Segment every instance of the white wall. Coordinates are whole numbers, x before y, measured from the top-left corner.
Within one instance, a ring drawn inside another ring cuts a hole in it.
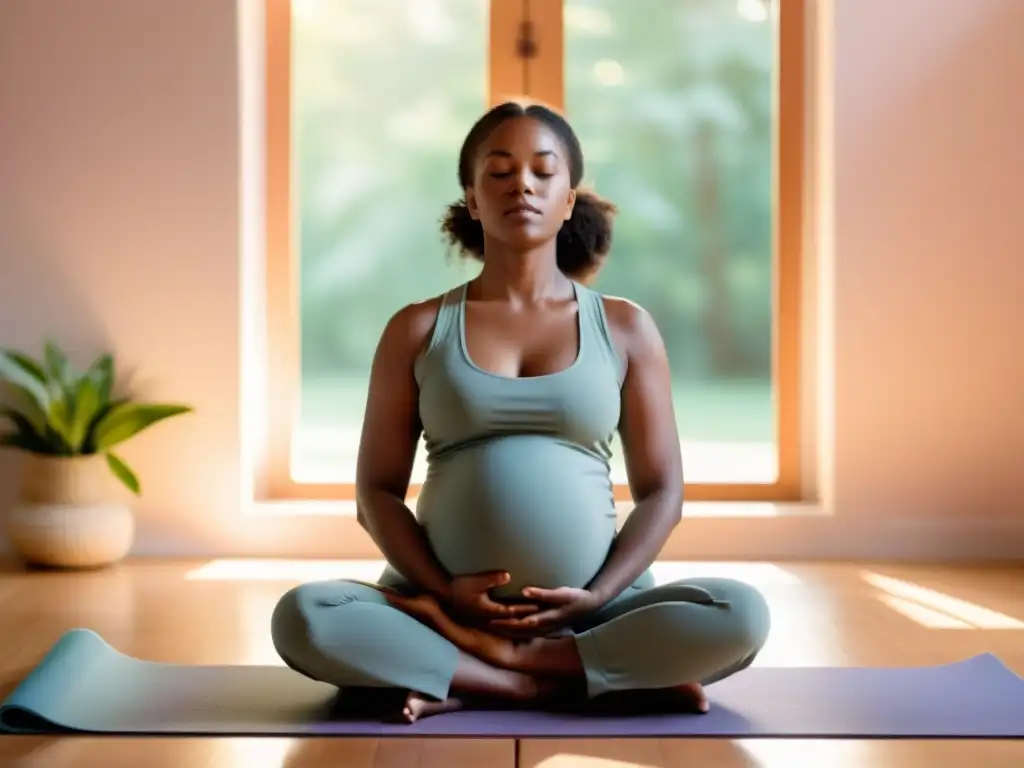
[[[1024,118],[1019,84],[1024,55],[1013,34],[1024,27],[1024,2],[1008,0],[835,0],[835,13],[821,0],[812,4],[833,29],[824,24],[815,155],[820,164],[814,270],[820,374],[817,462],[826,516],[695,518],[684,521],[665,554],[670,557],[1007,556],[1024,554],[1024,355],[1011,304],[1024,286],[1024,198],[1018,186],[1024,151],[1014,137]],[[350,518],[246,515],[241,454],[242,217],[238,24],[233,0],[4,0],[0,5],[0,345],[35,346],[48,333],[83,358],[111,348],[147,397],[191,402],[198,414],[162,425],[128,445],[123,454],[139,468],[147,492],[139,505],[138,553],[366,556],[370,543]],[[0,453],[0,509],[17,495],[17,460]]]

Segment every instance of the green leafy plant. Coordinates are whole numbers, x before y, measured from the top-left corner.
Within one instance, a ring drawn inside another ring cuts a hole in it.
[[[129,398],[117,398],[113,392],[115,377],[113,357],[109,355],[100,356],[83,372],[76,371],[64,353],[53,343],[45,342],[41,361],[14,350],[0,349],[0,380],[11,393],[14,407],[0,405],[0,419],[5,418],[11,423],[6,431],[0,430],[0,446],[48,457],[71,457],[103,454],[114,475],[134,494],[139,495],[142,489],[136,473],[111,449],[160,421],[193,411],[191,406],[134,402]]]

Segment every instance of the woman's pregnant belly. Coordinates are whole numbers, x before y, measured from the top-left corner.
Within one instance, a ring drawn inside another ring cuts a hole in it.
[[[520,596],[523,586],[556,587],[583,587],[597,574],[607,556],[616,532],[614,502],[606,465],[601,460],[544,436],[503,437],[465,448],[433,465],[417,503],[417,515],[440,562],[454,576],[502,569],[510,573],[511,582],[493,593],[496,597]]]

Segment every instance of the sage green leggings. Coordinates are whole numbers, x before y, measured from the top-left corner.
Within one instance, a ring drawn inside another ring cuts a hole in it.
[[[612,691],[661,689],[692,682],[711,684],[749,666],[766,641],[770,625],[769,609],[761,593],[745,583],[725,578],[693,578],[656,586],[650,573],[571,630],[585,670],[588,694],[592,698]],[[339,687],[391,687],[421,692],[442,700],[447,697],[460,653],[453,644],[423,624],[390,605],[378,589],[359,582],[340,580],[307,583],[289,590],[279,601],[272,616],[272,636],[275,648],[287,665],[306,676]]]

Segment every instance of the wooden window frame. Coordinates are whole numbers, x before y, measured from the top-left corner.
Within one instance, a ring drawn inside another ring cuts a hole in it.
[[[270,501],[352,501],[355,496],[355,483],[297,483],[291,476],[292,431],[298,420],[300,401],[300,336],[297,247],[294,225],[291,111],[291,0],[264,0],[265,22],[266,368],[267,413],[263,459],[256,473],[258,497]],[[686,483],[686,499],[694,501],[793,501],[801,499],[800,410],[801,281],[805,159],[806,0],[773,0],[771,6],[779,32],[776,36],[776,96],[777,123],[774,164],[773,367],[778,475],[774,483]],[[523,96],[563,109],[563,3],[559,0],[490,0],[488,88],[488,104]],[[527,22],[538,45],[530,60],[519,55],[517,34]],[[627,485],[615,486],[615,498],[623,503],[632,499]],[[421,485],[410,484],[409,498],[417,496]]]

